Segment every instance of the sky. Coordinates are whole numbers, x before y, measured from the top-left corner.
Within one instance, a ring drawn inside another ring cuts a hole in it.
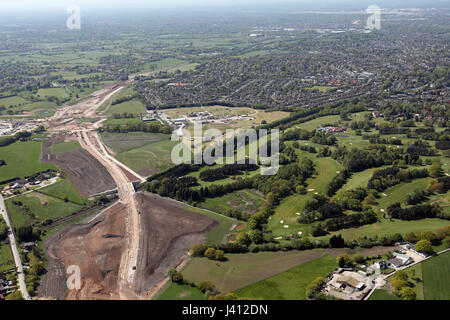
[[[279,6],[290,7],[294,6],[310,10],[317,9],[325,10],[328,8],[331,10],[341,10],[358,8],[363,9],[370,5],[377,5],[381,7],[449,7],[446,0],[343,0],[0,0],[0,10],[16,9],[27,10],[32,10],[43,9],[43,10],[64,8],[71,4],[75,4],[85,8],[128,8],[137,7],[160,8],[169,8],[190,7],[194,8],[209,7],[263,7],[268,6],[275,7]]]

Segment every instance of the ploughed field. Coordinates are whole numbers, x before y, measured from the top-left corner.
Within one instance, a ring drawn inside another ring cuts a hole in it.
[[[42,145],[42,162],[54,164],[63,170],[79,193],[82,197],[87,197],[116,188],[114,181],[106,169],[100,162],[93,157],[85,150],[78,148],[69,149],[69,151],[56,154],[52,153],[52,146],[60,144],[66,140],[71,139],[71,137],[60,135],[54,135]]]

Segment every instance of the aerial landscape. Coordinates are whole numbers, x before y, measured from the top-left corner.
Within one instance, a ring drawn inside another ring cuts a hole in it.
[[[344,1],[340,4],[323,1],[220,1],[213,5],[203,1],[153,1],[60,1],[20,1],[0,3],[0,300],[151,300],[158,301],[255,300],[253,314],[264,314],[263,300],[450,300],[450,109],[450,7],[446,1],[378,1]]]

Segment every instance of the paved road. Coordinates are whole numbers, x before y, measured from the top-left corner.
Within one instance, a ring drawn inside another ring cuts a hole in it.
[[[26,289],[25,278],[23,272],[23,267],[21,262],[20,255],[16,243],[15,236],[12,230],[11,224],[7,213],[5,203],[2,195],[0,195],[0,210],[3,217],[10,231],[9,236],[10,243],[18,275],[19,289],[22,293],[23,298],[27,300],[31,299],[29,294]]]

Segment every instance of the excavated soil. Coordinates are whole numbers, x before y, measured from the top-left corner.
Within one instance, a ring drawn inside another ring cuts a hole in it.
[[[140,244],[141,249],[136,271],[135,287],[136,293],[143,294],[156,286],[167,277],[167,273],[170,268],[175,268],[188,257],[188,252],[194,244],[201,243],[206,240],[206,232],[218,224],[215,220],[206,216],[186,210],[185,205],[172,200],[159,197],[155,195],[140,193],[136,195],[140,216],[142,228],[142,236]]]
[[[126,247],[126,228],[125,224],[126,210],[124,205],[117,203],[93,221],[87,224],[77,224],[66,227],[51,235],[45,242],[48,261],[47,272],[38,289],[38,296],[47,298],[83,300],[90,299],[102,300],[109,299],[119,299],[117,281],[121,258],[123,251]],[[73,264],[79,267],[81,272],[81,290],[68,290],[66,282],[67,278],[66,269]]]
[[[82,197],[89,197],[96,194],[105,192],[116,188],[113,178],[102,164],[88,153],[86,150],[80,149],[74,150],[60,154],[53,154],[50,152],[50,148],[53,144],[57,144],[69,139],[67,136],[59,135],[55,135],[43,144],[41,162],[54,164],[63,170]]]

